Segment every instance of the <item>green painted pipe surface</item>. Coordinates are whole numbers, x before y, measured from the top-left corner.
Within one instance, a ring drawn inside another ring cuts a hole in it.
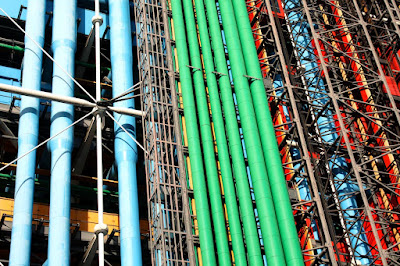
[[[239,112],[249,163],[250,171],[261,228],[266,254],[268,265],[285,265],[285,260],[281,240],[270,187],[259,134],[257,124],[251,93],[250,94],[249,82],[246,77],[246,70],[239,37],[236,21],[231,0],[220,0],[219,3],[223,27],[226,40],[233,77]],[[253,43],[253,38],[249,40]]]
[[[3,48],[4,48],[17,51],[19,52],[23,52],[24,50],[25,49],[21,47],[16,45],[10,45],[2,43],[0,43],[0,47]]]
[[[71,185],[72,190],[81,191],[86,191],[90,192],[93,191],[97,192],[97,188],[95,188],[79,185],[73,185],[75,184]],[[15,175],[4,174],[0,174],[0,180],[6,180],[11,182],[15,182]],[[35,179],[35,185],[41,185],[44,187],[50,188],[49,187],[49,183],[51,182],[44,180],[40,180],[36,178]],[[104,190],[103,188],[103,195],[108,195],[116,197],[118,197],[118,192],[111,191],[109,190]]]
[[[250,88],[254,104],[258,128],[260,133],[262,146],[267,167],[268,175],[280,231],[281,239],[284,250],[287,265],[304,265],[303,258],[293,215],[284,173],[273,124],[269,108],[264,85],[263,78],[255,45],[253,40],[253,36],[249,20],[246,4],[244,0],[228,0],[232,1],[236,19],[246,67],[248,75],[255,78],[251,83]]]
[[[215,238],[218,257],[218,265],[231,265],[231,261],[225,222],[224,212],[221,195],[220,185],[218,175],[218,171],[215,157],[214,144],[210,120],[209,109],[204,81],[201,57],[200,56],[198,38],[193,10],[192,0],[183,0],[183,4],[190,58],[190,62],[192,67],[194,85],[201,137],[208,188]]]
[[[216,265],[212,228],[211,223],[207,195],[207,190],[205,178],[198,126],[191,74],[191,69],[188,67],[189,63],[189,58],[187,46],[187,41],[185,31],[185,24],[182,11],[182,5],[180,0],[172,0],[171,3],[175,35],[175,39],[179,68],[180,80],[182,87],[182,94],[187,134],[192,175],[193,177],[194,196],[196,201],[196,208],[202,257],[204,265]]]
[[[0,43],[0,47],[20,52],[24,52],[25,48],[15,45],[7,45],[9,44]],[[94,64],[92,64],[76,60],[75,63],[77,65],[78,65],[90,68],[94,68],[97,66]],[[112,69],[108,67],[101,67],[101,70],[105,71],[109,71]]]
[[[215,70],[205,14],[204,4],[202,0],[195,2],[197,19],[203,58],[206,76],[215,134],[218,151],[218,156],[221,168],[221,174],[224,191],[225,201],[227,209],[230,232],[232,240],[232,247],[234,255],[235,265],[247,265],[246,253],[245,250],[241,225],[240,221],[239,212],[233,179],[232,169],[229,154],[219,94],[217,80],[214,72]],[[190,24],[192,28],[189,35],[188,29],[188,36],[192,36],[193,42],[197,41],[197,34],[194,23],[193,5],[191,0],[184,0],[185,17],[187,22],[187,28]],[[205,118],[209,121],[208,109],[205,92],[203,86],[201,98],[205,107],[204,114]],[[196,43],[196,62],[192,61],[195,67],[201,67],[201,63],[198,51],[200,49]],[[201,72],[197,78],[202,79]],[[198,83],[204,86],[204,81]],[[191,58],[194,59],[193,55]]]
[[[240,216],[242,220],[248,256],[249,265],[256,266],[263,265],[259,239],[254,213],[252,199],[250,193],[248,178],[244,158],[241,139],[239,133],[237,118],[232,92],[225,53],[218,16],[214,0],[205,0],[205,5],[207,9],[207,16],[209,24],[209,32],[211,39],[211,43],[214,53],[215,66],[217,71],[220,75],[218,80],[219,84],[223,109],[225,118],[226,128],[232,160],[233,169],[236,183],[236,186],[240,209]],[[203,0],[195,0],[198,23],[200,25],[208,25],[204,16],[204,4]],[[207,37],[200,32],[204,54],[208,53],[206,50],[206,41]]]

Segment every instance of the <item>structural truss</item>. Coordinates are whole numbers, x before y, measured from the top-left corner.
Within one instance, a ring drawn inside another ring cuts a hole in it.
[[[292,197],[293,209],[306,262],[337,264],[397,265],[399,260],[399,158],[399,92],[397,88],[398,77],[399,3],[393,0],[373,1],[294,1],[248,1],[248,9],[261,66],[270,86],[267,91],[287,176],[288,186],[297,190],[297,197]]]
[[[145,161],[150,228],[150,247],[153,265],[163,265],[182,264],[195,261],[194,254],[192,230],[192,220],[190,215],[188,190],[183,149],[175,76],[171,46],[171,42],[169,22],[169,14],[166,1],[159,1],[136,1],[136,17],[139,22],[137,26],[139,69],[139,76],[142,83],[143,107],[145,114],[143,118],[144,141],[146,152]]]

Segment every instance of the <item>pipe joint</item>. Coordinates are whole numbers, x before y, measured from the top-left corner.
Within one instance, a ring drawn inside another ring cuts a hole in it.
[[[94,107],[95,111],[93,115],[97,115],[98,114],[102,116],[104,116],[105,111],[107,111],[107,107],[98,105],[97,107],[96,105],[95,109]]]
[[[106,224],[102,223],[103,224],[96,224],[94,228],[94,233],[97,235],[101,233],[105,236],[106,235],[108,234],[108,226]]]
[[[103,23],[103,19],[100,15],[96,15],[92,17],[92,24],[95,25],[96,23],[100,23],[99,24],[100,27]]]
[[[76,41],[68,39],[57,39],[52,42],[51,47],[54,54],[56,52],[54,51],[58,48],[62,47],[66,48],[70,48],[72,51],[69,53],[74,53],[76,50]],[[67,51],[63,51],[64,54]]]

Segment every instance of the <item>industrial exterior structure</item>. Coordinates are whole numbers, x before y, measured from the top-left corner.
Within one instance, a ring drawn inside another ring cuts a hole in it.
[[[400,0],[31,0],[0,1],[0,265],[322,265],[400,265],[400,32]]]

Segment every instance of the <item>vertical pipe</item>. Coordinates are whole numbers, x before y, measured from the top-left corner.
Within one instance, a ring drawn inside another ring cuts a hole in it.
[[[325,79],[327,87],[328,96],[332,99],[332,103],[335,111],[338,115],[337,118],[339,122],[343,134],[343,138],[345,142],[345,146],[350,159],[360,192],[363,203],[365,206],[369,206],[365,190],[362,183],[361,178],[360,171],[355,158],[353,151],[352,151],[349,138],[346,132],[344,132],[345,126],[340,110],[338,103],[337,98],[334,91],[332,82],[329,75],[325,75]],[[318,58],[320,59],[322,70],[324,73],[328,73],[328,69],[325,62],[322,48],[317,37],[318,35],[312,20],[310,9],[305,0],[301,0],[302,4],[303,11],[307,20],[311,34],[310,33],[310,37],[314,42],[315,47],[317,51]],[[365,208],[368,219],[371,223],[372,232],[376,241],[377,248],[381,256],[383,266],[384,265],[388,265],[387,260],[387,255],[383,250],[373,216],[370,208]]]
[[[260,246],[259,238],[256,225],[252,200],[249,188],[249,184],[243,152],[241,139],[239,134],[239,130],[236,111],[232,95],[232,91],[227,64],[220,26],[217,12],[215,2],[211,0],[195,0],[198,22],[199,26],[208,24],[205,17],[204,2],[207,9],[206,15],[209,25],[209,32],[211,39],[211,43],[214,54],[215,64],[216,69],[219,74],[219,84],[223,109],[225,120],[229,146],[232,158],[232,162],[236,184],[237,191],[240,208],[240,215],[242,219],[246,245],[247,249],[249,265],[263,265]],[[200,33],[203,49],[208,38]]]
[[[184,109],[185,120],[187,124],[186,128],[189,146],[189,153],[193,178],[194,195],[196,202],[196,207],[202,258],[204,265],[216,265],[216,261],[213,238],[209,207],[208,206],[207,191],[204,173],[202,156],[200,144],[200,138],[198,130],[198,124],[196,115],[196,111],[191,74],[191,69],[188,67],[189,63],[189,58],[187,46],[187,41],[185,31],[185,24],[182,13],[182,6],[180,0],[172,0],[171,3],[174,27],[178,61],[180,70],[180,81],[182,85],[182,94]]]
[[[221,193],[214,150],[214,141],[212,136],[209,109],[204,81],[202,64],[200,56],[198,38],[193,10],[193,5],[192,0],[183,0],[185,18],[191,63],[194,68],[193,73],[193,80],[195,92],[203,151],[205,168],[207,176],[207,180],[211,209],[212,219],[214,227],[216,247],[217,249],[219,265],[231,265],[231,262],[225,223],[224,211],[221,198]]]
[[[231,1],[226,0],[219,1],[222,20],[233,76],[240,118],[242,125],[244,135],[244,139],[249,161],[250,172],[254,190],[264,244],[266,248],[267,263],[272,265],[279,264],[285,265],[285,261],[280,234],[276,217],[274,205],[262,148],[254,108],[252,97],[246,75],[245,63],[233,8]],[[253,40],[252,35],[250,40]]]
[[[114,128],[115,136],[115,157],[118,171],[119,187],[119,207],[120,219],[121,241],[121,265],[140,265],[142,261],[140,235],[138,198],[136,170],[137,154],[137,145],[115,122]],[[114,98],[133,86],[133,68],[132,47],[131,30],[130,9],[128,0],[109,0],[111,48],[112,79],[113,81],[113,96]],[[136,136],[135,117],[114,113],[115,118],[132,136]],[[134,100],[130,99],[114,103],[114,106],[129,108],[134,108]]]
[[[236,19],[246,67],[248,75],[254,78],[251,82],[250,88],[255,110],[258,128],[260,133],[262,147],[264,154],[270,184],[277,217],[286,260],[289,265],[304,265],[303,258],[298,237],[284,174],[279,150],[275,136],[275,132],[270,112],[263,82],[263,78],[259,64],[257,53],[254,42],[249,42],[253,37],[247,11],[245,1],[241,0],[232,0],[234,10]]]
[[[13,221],[10,252],[10,265],[30,265],[30,261],[32,217],[34,190],[34,179],[36,164],[36,151],[34,151],[18,161],[15,186],[15,191]],[[21,105],[19,125],[18,152],[18,157],[24,154],[38,144],[39,118],[39,99],[34,97],[21,96]],[[25,52],[24,56],[22,86],[24,88],[35,90],[40,90],[42,63],[42,52],[30,38],[25,37]],[[26,34],[35,40],[39,45],[43,47],[45,34],[45,20],[46,0],[28,0],[26,27],[25,26]]]
[[[69,265],[70,255],[70,194],[71,172],[71,154],[73,146],[73,128],[71,127],[50,141],[51,159],[51,179],[50,202],[50,217],[48,253],[49,265]],[[53,82],[52,93],[65,96],[73,96],[74,92],[74,82],[59,68],[61,67],[72,76],[74,75],[74,62],[76,46],[76,0],[54,0],[54,7],[53,33],[52,48],[55,60],[60,66],[54,65],[53,76]],[[74,109],[73,105],[55,102],[53,101],[51,111],[51,122],[50,135],[52,136],[56,134],[73,123]]]
[[[215,69],[213,60],[211,47],[204,7],[204,2],[201,0],[199,1],[195,1],[197,21],[199,32],[205,69],[210,100],[211,108],[218,151],[218,156],[221,167],[221,173],[225,195],[225,200],[227,207],[229,225],[235,262],[235,265],[247,265],[246,255],[243,240],[242,228],[240,222],[239,213],[231,164],[230,161],[227,141],[222,113],[217,81],[215,73],[213,73]],[[188,9],[193,10],[192,1],[184,0],[184,3],[188,1]],[[191,16],[193,16],[193,12],[191,10]]]
[[[333,154],[330,158],[329,166],[335,179],[340,181],[332,182],[332,187],[333,191],[337,191],[338,195],[336,202],[345,211],[339,216],[344,226],[350,231],[349,242],[356,253],[355,258],[363,264],[369,264],[370,260],[364,256],[370,252],[367,244],[367,240],[363,232],[362,223],[358,219],[359,213],[357,209],[358,206],[354,192],[358,190],[357,185],[349,181],[344,182],[348,174],[348,166],[344,157]],[[286,5],[289,10],[288,15],[295,23],[289,23],[292,27],[293,38],[297,40],[295,48],[302,47],[303,51],[299,53],[299,63],[305,67],[306,72],[305,81],[309,91],[314,92],[313,97],[317,100],[311,100],[315,106],[324,106],[329,102],[326,96],[326,89],[323,81],[316,77],[317,73],[313,70],[319,68],[314,53],[314,48],[309,46],[311,43],[311,37],[307,28],[307,22],[302,22],[303,16],[291,10],[296,8],[301,5],[300,1],[292,1]],[[337,130],[332,111],[328,108],[317,120],[317,124],[323,141],[332,145],[338,137]],[[344,225],[343,216],[347,220],[354,220],[353,222],[349,222]],[[331,45],[336,47],[336,42]],[[327,18],[324,23],[328,23]],[[359,238],[364,239],[359,242]],[[309,47],[308,49],[303,47]]]
[[[96,133],[97,175],[97,181],[98,215],[98,230],[96,233],[98,234],[97,238],[98,244],[98,256],[99,266],[104,266],[104,235],[108,231],[103,218],[103,175],[102,152],[102,116],[99,112],[96,115]],[[101,101],[101,93],[100,78],[101,72],[100,55],[100,27],[103,21],[100,15],[99,11],[100,7],[99,0],[95,0],[95,16],[91,19],[95,29],[95,52],[96,74],[96,101],[99,102]]]

